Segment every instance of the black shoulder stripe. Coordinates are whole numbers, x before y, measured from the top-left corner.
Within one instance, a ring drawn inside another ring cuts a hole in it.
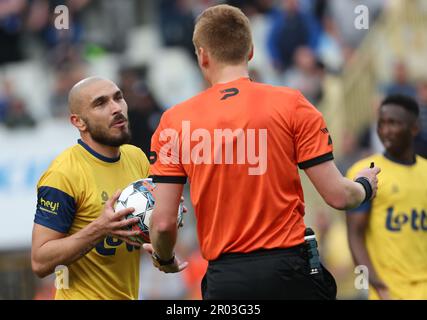
[[[306,161],[299,163],[298,164],[299,168],[302,169],[306,169],[322,163],[328,161],[335,159],[334,158],[333,153],[331,152],[325,154]]]
[[[187,177],[185,176],[159,176],[153,175],[149,177],[152,178],[153,183],[169,183],[182,184],[186,184],[187,180]]]

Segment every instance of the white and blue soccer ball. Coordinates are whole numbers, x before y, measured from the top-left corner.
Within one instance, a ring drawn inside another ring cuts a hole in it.
[[[128,219],[138,217],[140,221],[127,229],[137,231],[141,233],[134,237],[129,237],[134,241],[141,243],[150,243],[149,230],[150,220],[155,204],[155,200],[152,192],[156,186],[150,178],[144,178],[136,181],[128,185],[121,193],[115,205],[115,213],[126,208],[132,207],[136,210],[125,218]],[[183,206],[181,202],[178,211],[177,227],[181,226],[183,221]]]

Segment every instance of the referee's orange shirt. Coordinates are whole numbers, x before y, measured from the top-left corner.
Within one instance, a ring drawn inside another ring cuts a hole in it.
[[[215,85],[196,96],[167,110],[163,115],[151,142],[151,174],[155,183],[186,183],[187,176],[190,182],[191,199],[197,219],[197,231],[203,257],[208,260],[215,260],[223,253],[240,252],[244,253],[264,248],[285,248],[301,244],[304,240],[304,197],[297,166],[304,169],[333,159],[332,142],[321,113],[296,90],[252,82],[248,77]]]

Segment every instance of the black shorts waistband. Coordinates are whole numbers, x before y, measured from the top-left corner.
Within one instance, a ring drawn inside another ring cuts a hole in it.
[[[285,248],[261,249],[245,253],[238,252],[226,253],[222,254],[215,260],[208,261],[213,264],[217,262],[238,259],[256,258],[264,256],[283,255],[295,256],[303,254],[305,251],[305,247],[304,242],[300,244],[292,247]]]

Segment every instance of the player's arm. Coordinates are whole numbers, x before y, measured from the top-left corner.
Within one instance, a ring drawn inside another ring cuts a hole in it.
[[[183,189],[183,184],[173,183],[157,183],[157,185],[153,192],[156,201],[156,205],[152,214],[150,222],[150,235],[151,245],[145,243],[143,248],[156,257],[153,260],[154,265],[162,271],[169,273],[178,272],[183,270],[187,266],[187,262],[182,263],[175,257],[174,250],[177,238],[177,221],[178,207],[181,200],[181,196]],[[172,261],[170,263],[162,265],[158,261]]]
[[[333,161],[333,143],[325,122],[321,113],[306,99],[299,93],[296,97],[295,109],[288,116],[290,120],[289,124],[294,136],[295,149],[296,155],[296,161],[300,169],[303,169],[319,193],[327,204],[336,209],[342,210],[357,207],[364,201],[369,200],[374,197],[377,189],[377,180],[376,175],[380,172],[380,168],[365,169],[359,172],[355,179],[360,178],[358,183],[342,176]]]
[[[365,235],[369,221],[370,210],[369,205],[364,205],[356,210],[347,212],[346,218],[348,234],[348,239],[351,252],[355,265],[363,265],[367,267],[369,272],[369,282],[376,290],[381,299],[390,299],[387,287],[382,281],[378,275],[372,263],[366,246]]]
[[[118,191],[114,196],[107,201],[100,217],[81,230],[72,235],[55,230],[52,221],[52,227],[47,227],[36,221],[33,228],[31,259],[33,272],[40,277],[44,277],[54,272],[55,268],[60,265],[69,265],[81,258],[91,250],[108,235],[124,240],[134,245],[139,245],[128,240],[127,237],[136,235],[137,231],[126,231],[121,229],[126,226],[131,225],[137,222],[139,218],[121,220],[135,209],[129,208],[114,213],[113,205],[121,193]]]
[[[357,207],[366,199],[367,192],[363,184],[351,180],[346,178],[341,174],[332,160],[313,166],[305,169],[305,172],[316,189],[328,205],[339,210],[345,210]],[[355,178],[363,177],[369,181],[372,190],[372,194],[368,196],[368,200],[372,199],[376,195],[378,179],[376,175],[380,172],[380,168],[375,167],[361,170]]]
[[[316,189],[328,205],[339,210],[345,210],[354,208],[360,206],[365,199],[369,200],[375,197],[377,189],[377,175],[380,171],[380,168],[376,167],[363,169],[357,174],[355,178],[364,177],[370,185],[372,193],[367,195],[367,192],[363,184],[356,182],[344,177],[339,171],[333,161],[330,160],[305,169],[305,172]]]
[[[181,271],[187,266],[187,262],[182,263],[174,256],[174,249],[177,238],[177,227],[178,209],[181,198],[183,187],[187,180],[187,175],[182,165],[178,156],[169,157],[168,147],[164,148],[167,143],[168,145],[173,141],[175,150],[181,150],[178,144],[181,139],[174,137],[169,141],[168,135],[162,133],[176,126],[170,113],[172,109],[170,109],[163,113],[159,125],[152,137],[151,143],[150,162],[150,174],[156,187],[153,192],[156,202],[150,221],[150,236],[151,244],[144,244],[143,248],[152,255],[153,263],[158,269],[167,273],[172,273]]]

